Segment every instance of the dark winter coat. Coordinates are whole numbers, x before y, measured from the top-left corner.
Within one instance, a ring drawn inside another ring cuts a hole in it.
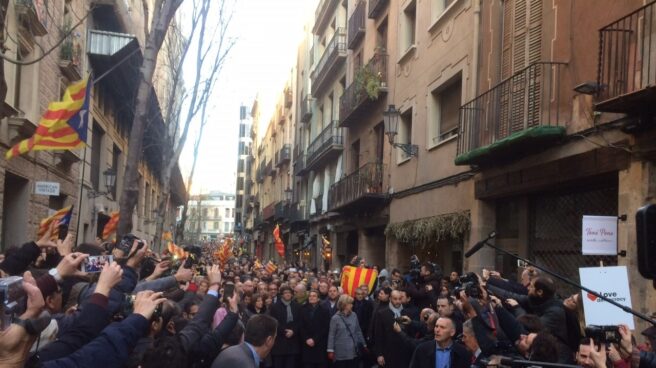
[[[296,301],[292,300],[291,305],[293,320],[292,322],[287,322],[287,313],[286,306],[282,303],[282,299],[279,299],[277,303],[271,305],[269,312],[270,316],[274,318],[278,321],[277,337],[271,353],[273,355],[294,355],[300,353],[300,346],[299,339],[301,319],[300,311],[300,307]],[[292,330],[293,334],[291,338],[286,338],[285,331],[288,329]]]
[[[411,368],[435,368],[436,350],[436,342],[434,340],[422,343],[416,348],[409,366]],[[450,360],[451,363],[449,368],[469,368],[472,361],[472,355],[467,351],[465,347],[457,343],[453,343],[451,347]]]
[[[306,363],[321,364],[326,364],[326,353],[328,336],[330,319],[329,312],[324,308],[319,305],[313,306],[307,303],[301,307],[300,343],[302,354],[302,361]],[[314,339],[314,347],[311,347],[306,344],[307,339]]]
[[[373,336],[375,357],[383,356],[385,360],[385,368],[406,368],[410,361],[412,354],[412,350],[405,345],[400,335],[393,330],[393,325],[395,321],[393,312],[388,308],[381,308],[377,314],[374,324]],[[407,315],[406,311],[402,310],[401,315]]]

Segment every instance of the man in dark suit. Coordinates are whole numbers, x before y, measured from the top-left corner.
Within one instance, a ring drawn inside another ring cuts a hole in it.
[[[474,328],[472,320],[468,320],[463,323],[462,342],[465,347],[472,355],[471,362],[472,360],[471,366],[482,367],[487,366],[483,362],[487,357],[483,354],[476,337]]]
[[[465,347],[453,341],[455,334],[455,328],[452,320],[446,317],[442,317],[437,320],[434,328],[435,340],[422,343],[417,347],[412,357],[410,368],[469,368],[472,361],[472,356]]]
[[[400,334],[394,332],[394,326],[395,318],[403,316],[407,316],[407,312],[403,307],[402,301],[403,297],[400,291],[394,290],[391,294],[389,306],[381,308],[376,314],[372,333],[372,337],[374,341],[374,351],[377,363],[386,368],[406,368],[412,355],[412,351],[403,341]]]
[[[336,304],[338,299],[340,295],[339,290],[336,285],[331,285],[328,290],[328,297],[323,301],[321,305],[329,312],[329,316],[332,317],[337,311]]]
[[[277,330],[277,321],[268,315],[255,315],[249,319],[246,328],[244,339],[244,343],[230,347],[220,353],[213,363],[212,368],[234,367],[253,368],[259,368],[260,362],[264,360],[272,349],[276,340]]]
[[[269,312],[270,316],[276,319],[278,323],[277,336],[276,342],[271,352],[274,368],[295,368],[296,360],[300,354],[300,325],[301,321],[300,312],[300,307],[293,298],[293,290],[288,286],[284,286],[280,288],[279,299],[277,303],[272,305]]]
[[[320,306],[319,292],[316,289],[309,292],[308,302],[301,307],[301,318],[300,335],[302,355],[302,360],[305,368],[318,368],[327,366],[327,355],[326,353],[330,319],[328,310]]]

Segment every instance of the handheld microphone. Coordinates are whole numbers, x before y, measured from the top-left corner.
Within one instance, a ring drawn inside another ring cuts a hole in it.
[[[469,258],[470,257],[477,252],[484,246],[486,242],[496,237],[496,232],[492,231],[485,239],[480,241],[470,248],[465,254],[465,258]]]

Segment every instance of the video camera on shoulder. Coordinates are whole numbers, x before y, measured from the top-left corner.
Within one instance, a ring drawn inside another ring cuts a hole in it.
[[[133,234],[126,234],[116,246],[116,248],[122,251],[127,256],[132,248],[134,241],[137,240],[138,242],[137,250],[141,249],[145,246],[145,242]]]
[[[476,274],[472,272],[466,274],[459,277],[460,286],[454,287],[454,294],[459,295],[461,291],[464,291],[467,297],[476,299],[480,298],[479,280]]]
[[[595,325],[590,325],[585,328],[585,336],[592,339],[597,345],[615,343],[619,343],[621,340],[621,336],[619,332],[619,326],[613,325],[607,325],[603,326]]]
[[[1,322],[0,330],[4,331],[11,323],[12,317],[19,316],[25,312],[27,304],[27,296],[23,286],[23,278],[18,276],[12,276],[0,279],[0,307],[1,317],[0,324]]]

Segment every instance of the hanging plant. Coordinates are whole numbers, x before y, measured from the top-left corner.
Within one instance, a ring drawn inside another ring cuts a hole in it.
[[[406,221],[394,224],[389,224],[386,228],[385,235],[389,237],[393,237],[402,243],[412,243],[424,245],[441,241],[445,239],[460,239],[464,234],[470,230],[471,224],[469,211],[454,213],[419,219]]]
[[[360,99],[365,95],[371,100],[376,100],[379,96],[382,85],[382,76],[380,72],[375,72],[369,65],[361,67],[356,73],[354,77],[356,101]]]

